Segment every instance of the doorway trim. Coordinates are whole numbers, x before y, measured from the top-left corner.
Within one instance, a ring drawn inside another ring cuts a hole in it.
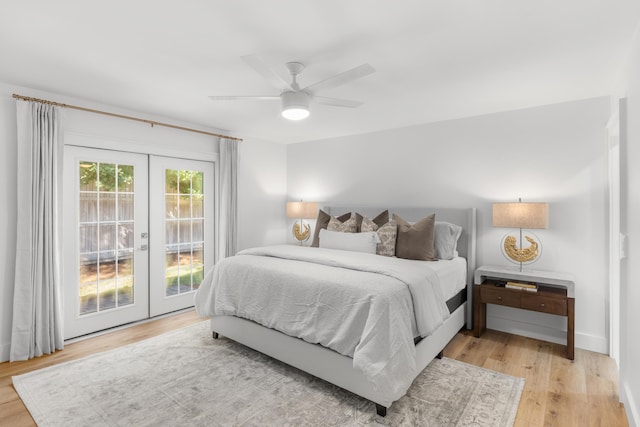
[[[609,209],[609,303],[608,309],[609,313],[608,319],[609,327],[609,354],[619,366],[620,350],[620,312],[621,272],[621,261],[624,257],[624,238],[621,233],[620,177],[621,173],[620,166],[620,114],[618,108],[611,116],[606,126],[607,136],[608,193]]]

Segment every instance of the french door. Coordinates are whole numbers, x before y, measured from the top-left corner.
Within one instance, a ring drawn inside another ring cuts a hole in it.
[[[64,153],[64,279],[64,305],[65,321],[64,334],[66,339],[148,317],[148,253],[146,249],[148,232],[148,205],[147,201],[148,173],[148,158],[144,155],[67,146]]]
[[[198,287],[207,268],[213,267],[214,171],[212,163],[80,147],[66,146],[64,157],[64,287],[65,339],[71,338],[188,307],[193,305],[193,293]]]
[[[205,272],[214,262],[213,220],[214,204],[213,190],[214,186],[214,163],[156,156],[151,156],[150,167],[150,204],[153,208],[150,223],[153,234],[151,241],[150,266],[150,315],[155,316],[193,305],[193,293],[199,287]]]

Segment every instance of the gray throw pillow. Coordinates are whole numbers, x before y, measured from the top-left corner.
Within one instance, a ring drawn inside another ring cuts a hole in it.
[[[460,238],[462,231],[462,227],[448,222],[436,221],[435,224],[435,236],[434,240],[435,256],[439,259],[451,260],[458,256],[457,245],[458,239]]]
[[[396,256],[400,258],[431,261],[436,260],[434,244],[435,214],[430,215],[413,224],[411,224],[394,213],[392,218],[397,221],[398,227],[396,247]]]

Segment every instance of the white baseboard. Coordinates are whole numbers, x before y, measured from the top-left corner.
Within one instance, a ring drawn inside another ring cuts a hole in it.
[[[624,405],[630,427],[640,427],[640,415],[636,400],[633,395],[626,382],[621,382],[620,393],[620,400]]]
[[[0,363],[3,362],[9,361],[10,357],[10,343],[2,343],[0,346]]]
[[[566,345],[566,329],[560,329],[543,325],[520,321],[509,318],[487,315],[487,328],[509,333],[564,345]],[[608,344],[606,338],[585,334],[575,333],[575,347],[604,354],[608,354]]]
[[[575,347],[603,354],[610,355],[610,351],[608,341],[606,337],[598,336],[591,335],[582,333],[575,333]]]

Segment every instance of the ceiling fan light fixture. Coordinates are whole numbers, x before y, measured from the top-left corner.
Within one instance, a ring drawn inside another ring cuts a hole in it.
[[[310,101],[310,97],[307,93],[303,92],[286,91],[281,94],[282,104],[282,116],[289,120],[302,120],[306,118],[310,115],[309,107]]]
[[[310,114],[309,110],[305,108],[289,108],[282,111],[282,116],[287,119],[295,121],[302,120],[308,117]]]

